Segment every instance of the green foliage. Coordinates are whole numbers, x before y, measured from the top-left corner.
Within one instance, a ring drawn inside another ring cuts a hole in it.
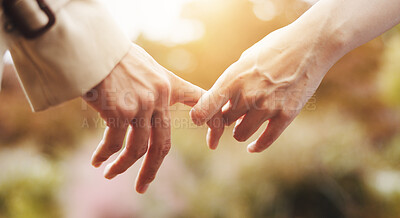
[[[81,109],[82,105],[81,100],[77,100],[67,103],[60,107],[53,108],[39,113],[32,113],[20,90],[16,89],[8,89],[5,87],[0,98],[0,147],[14,146],[19,145],[34,144],[39,147],[42,153],[50,157],[57,158],[57,156],[62,155],[66,152],[73,150],[80,137],[90,133],[91,128],[85,128],[82,126],[84,119],[93,120],[97,115],[91,110],[86,109],[84,110]],[[95,126],[91,122],[89,127]],[[12,80],[6,82],[15,82]]]
[[[400,45],[400,26],[387,33],[385,44],[386,49],[382,57],[382,63],[381,68],[379,74],[378,85],[381,90],[381,94],[382,98],[388,105],[400,107]]]
[[[170,178],[175,182],[172,187],[162,187],[178,193],[185,206],[180,212],[170,211],[156,193],[146,195],[150,202],[147,211],[136,213],[141,214],[163,214],[157,210],[163,211],[165,217],[290,217],[381,217],[396,218],[400,212],[400,191],[395,189],[384,194],[375,183],[380,171],[387,170],[397,172],[400,168],[400,60],[400,32],[398,28],[348,54],[332,68],[324,80],[316,95],[316,108],[304,112],[271,148],[259,155],[247,154],[245,148],[248,143],[238,143],[232,137],[232,128],[227,128],[217,151],[210,151],[205,144],[206,128],[195,127],[189,120],[188,109],[172,113],[179,122],[173,128],[173,145],[182,160],[183,165],[175,168],[184,169],[182,178]],[[205,34],[203,39],[183,45],[169,46],[150,41],[143,37],[137,41],[160,63],[184,78],[204,88],[209,88],[223,71],[240,56],[241,52],[273,30],[289,23],[306,9],[305,4],[292,0],[275,1],[280,12],[276,18],[268,22],[259,21],[252,12],[252,4],[247,1],[216,0],[211,3],[222,7],[210,8],[210,1],[195,1],[187,9],[186,16],[199,20],[204,24]],[[83,118],[95,118],[96,114],[89,110],[82,110],[81,102],[77,101],[37,114],[31,112],[22,94],[17,88],[5,86],[0,96],[0,148],[17,147],[24,149],[33,145],[56,163],[66,154],[73,154],[78,143],[91,129],[82,128]],[[38,176],[30,173],[17,177],[6,177],[0,183],[0,218],[62,217],[61,206],[57,202],[59,169],[53,169],[48,173]],[[171,50],[182,49],[192,55],[195,65],[190,71],[180,70],[169,61]],[[165,184],[157,178],[155,183]],[[260,131],[250,140],[255,140]],[[163,201],[172,201],[167,196]],[[138,197],[141,202],[145,197]]]
[[[62,217],[60,206],[57,202],[57,195],[58,181],[53,172],[40,175],[20,175],[16,177],[13,177],[5,181],[0,181],[0,218],[49,218]]]
[[[205,146],[200,143],[196,146],[191,138],[195,136],[187,133],[192,130],[179,130],[180,136],[175,145],[185,159],[189,159],[188,166],[196,180],[193,190],[185,190],[189,205],[180,217],[312,217],[347,217],[351,218],[362,217],[370,218],[381,217],[391,217],[395,218],[400,211],[397,206],[400,202],[398,196],[400,189],[393,190],[394,195],[387,196],[378,190],[375,181],[380,171],[391,169],[395,172],[397,164],[388,161],[390,157],[376,151],[374,147],[369,145],[365,139],[365,133],[356,121],[347,119],[333,110],[321,107],[319,112],[303,114],[271,148],[259,155],[250,155],[245,152],[245,144],[234,142],[228,132],[222,139],[219,148],[211,154],[197,146]],[[394,152],[398,147],[397,140],[385,147],[391,155],[389,160],[394,160],[398,157]],[[202,156],[194,161],[191,156]],[[233,131],[230,127],[226,131]]]

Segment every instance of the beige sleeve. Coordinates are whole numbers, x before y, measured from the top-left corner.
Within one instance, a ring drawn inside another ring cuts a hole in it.
[[[7,48],[4,38],[3,34],[3,30],[4,29],[0,28],[0,89],[1,91],[2,80],[4,67],[3,62],[3,58],[5,53],[7,49]]]
[[[120,29],[104,6],[96,0],[48,0],[48,3],[66,1],[63,5],[58,4],[59,8],[54,9],[56,16],[56,23],[50,30],[43,35],[32,40],[28,40],[16,33],[6,34],[6,41],[18,73],[20,81],[33,110],[39,111],[64,102],[82,95],[101,82],[112,70],[128,51],[131,45],[129,38]]]

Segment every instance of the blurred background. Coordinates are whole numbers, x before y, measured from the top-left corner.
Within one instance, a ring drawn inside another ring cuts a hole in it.
[[[101,138],[104,126],[99,116],[79,99],[41,113],[32,113],[19,85],[9,57],[7,56],[0,100],[0,218],[63,218],[198,217],[228,217],[325,218],[348,217],[379,218],[399,217],[400,211],[400,26],[391,31],[348,54],[331,69],[317,92],[298,117],[277,141],[266,151],[260,154],[248,154],[245,149],[248,143],[256,139],[260,132],[246,143],[237,143],[232,136],[232,128],[227,129],[217,150],[210,152],[205,143],[206,128],[193,126],[188,116],[189,108],[181,106],[173,107],[173,147],[157,177],[145,195],[135,193],[134,184],[140,162],[112,181],[102,178],[102,168],[96,169],[90,166],[91,155]],[[104,0],[119,23],[134,42],[145,48],[162,65],[187,80],[206,89],[210,88],[222,72],[240,56],[242,52],[272,31],[291,23],[316,1],[283,0]]]

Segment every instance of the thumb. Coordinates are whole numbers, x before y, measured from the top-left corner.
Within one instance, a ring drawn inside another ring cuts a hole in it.
[[[217,114],[230,98],[229,93],[225,88],[219,86],[220,83],[216,83],[211,89],[204,94],[190,112],[190,115],[193,121],[196,125],[202,125],[207,122],[216,114]]]
[[[225,71],[218,79],[211,89],[204,94],[190,112],[191,118],[196,125],[202,125],[210,120],[215,115],[220,112],[222,108],[230,99],[234,93],[230,90],[237,90],[235,87],[236,72],[240,71],[239,65],[236,62],[230,66]]]

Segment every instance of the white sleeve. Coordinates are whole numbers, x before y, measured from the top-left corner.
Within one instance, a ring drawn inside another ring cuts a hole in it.
[[[104,79],[127,53],[131,46],[131,42],[113,19],[106,8],[98,0],[47,0],[56,15],[56,23],[49,31],[37,38],[29,40],[14,32],[6,34],[6,41],[18,73],[19,79],[34,111],[42,110],[80,96],[90,90]],[[40,9],[37,9],[38,13],[42,13]]]

